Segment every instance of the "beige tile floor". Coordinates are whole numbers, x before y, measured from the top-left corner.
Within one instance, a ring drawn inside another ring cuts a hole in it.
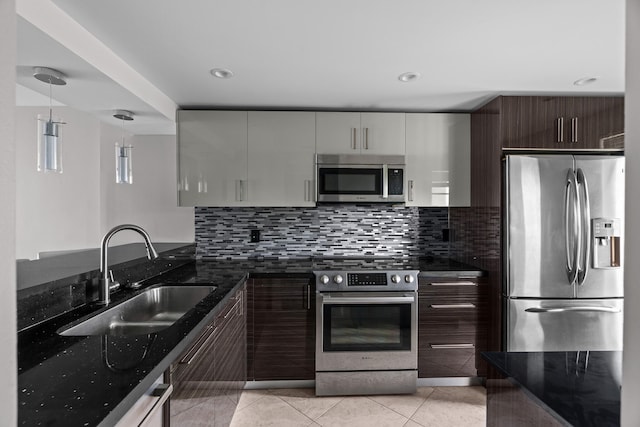
[[[244,390],[232,420],[231,427],[252,427],[259,426],[296,427],[300,426],[347,427],[461,427],[485,426],[486,410],[486,396],[484,387],[420,387],[415,395],[385,396],[315,397],[313,389],[290,389]]]

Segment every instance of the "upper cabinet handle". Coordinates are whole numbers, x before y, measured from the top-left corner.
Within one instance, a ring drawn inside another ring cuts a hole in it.
[[[413,180],[409,180],[408,183],[408,201],[413,201],[414,199],[414,182]]]
[[[563,141],[564,127],[564,117],[560,117],[556,119],[557,125],[557,141],[558,143],[562,143]]]
[[[368,128],[364,128],[365,136],[365,142],[364,147],[367,151],[369,148],[369,130]]]
[[[357,132],[356,128],[352,128],[352,149],[355,150],[357,149]]]
[[[571,119],[571,127],[572,125],[571,132],[571,142],[573,143],[577,143],[578,141],[578,119],[579,118],[575,117]]]

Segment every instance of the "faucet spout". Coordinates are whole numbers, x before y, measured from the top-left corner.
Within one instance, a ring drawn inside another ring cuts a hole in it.
[[[142,227],[132,224],[123,224],[115,227],[108,231],[103,237],[101,242],[100,263],[99,296],[98,304],[108,305],[110,301],[110,292],[112,285],[112,278],[109,277],[108,260],[108,245],[111,238],[120,231],[127,230],[135,231],[143,237],[147,253],[148,260],[152,260],[158,258],[158,254],[152,243],[149,235]]]

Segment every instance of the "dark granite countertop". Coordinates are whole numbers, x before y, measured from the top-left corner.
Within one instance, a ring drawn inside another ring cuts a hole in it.
[[[18,333],[18,375],[19,425],[77,426],[113,425],[193,341],[204,327],[212,320],[235,289],[245,281],[249,274],[253,277],[275,275],[312,277],[312,270],[334,268],[410,268],[430,272],[482,275],[482,271],[466,265],[445,260],[405,259],[310,258],[297,259],[202,260],[188,264],[146,281],[142,289],[121,291],[112,295],[112,306],[158,284],[214,285],[218,288],[173,325],[154,334],[131,337],[105,336],[61,336],[55,332],[63,326],[89,315],[96,314],[104,308],[88,304]]]
[[[603,427],[620,425],[620,393],[622,369],[622,352],[583,351],[579,352],[487,352],[482,354],[485,359],[503,375],[515,384],[520,385],[530,397],[562,423],[578,427]]]

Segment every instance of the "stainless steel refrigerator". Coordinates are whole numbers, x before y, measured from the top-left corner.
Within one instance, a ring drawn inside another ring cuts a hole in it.
[[[506,209],[504,219],[505,276],[503,298],[505,310],[504,335],[507,351],[547,351],[622,350],[624,241],[624,157],[612,155],[588,155],[555,154],[551,155],[506,155],[505,182]]]

